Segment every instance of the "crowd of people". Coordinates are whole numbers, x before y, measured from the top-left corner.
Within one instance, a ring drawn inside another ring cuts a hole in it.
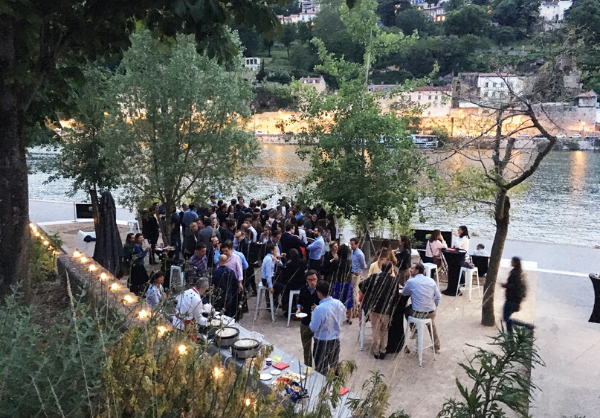
[[[248,311],[248,298],[257,296],[257,284],[273,295],[274,309],[280,308],[285,318],[293,302],[300,321],[300,339],[303,347],[304,363],[324,374],[338,362],[340,347],[340,335],[344,324],[351,325],[355,319],[372,321],[372,352],[375,359],[385,359],[387,352],[398,352],[397,335],[392,348],[388,347],[388,336],[398,325],[397,314],[431,319],[435,350],[440,351],[440,343],[434,319],[441,296],[437,283],[426,275],[423,264],[413,262],[410,237],[402,236],[395,249],[387,239],[371,260],[366,261],[359,238],[352,238],[348,245],[339,242],[339,228],[335,218],[320,205],[310,209],[288,204],[284,198],[277,208],[268,208],[265,203],[252,199],[247,207],[241,195],[227,203],[212,197],[206,208],[184,203],[180,211],[173,212],[167,224],[163,205],[154,204],[147,212],[142,222],[144,234],[128,235],[125,246],[125,258],[131,267],[131,290],[138,294],[146,293],[147,303],[154,309],[166,297],[164,288],[165,274],[159,270],[149,277],[144,265],[144,257],[148,256],[150,264],[154,263],[158,234],[162,229],[163,241],[171,244],[171,261],[182,266],[189,289],[177,297],[177,307],[173,322],[176,327],[184,329],[191,323],[205,325],[207,313],[214,309],[238,320]],[[442,252],[448,246],[439,230],[435,230],[427,240],[423,262],[434,262],[443,273],[444,266]],[[504,312],[507,325],[511,329],[510,315],[517,309],[524,291],[507,291],[507,301],[510,292],[512,302],[508,302]],[[468,251],[470,238],[467,226],[460,226],[453,244],[456,249]],[[290,301],[290,289],[299,291],[298,300]],[[474,255],[484,255],[484,244],[479,244]],[[508,289],[514,289],[515,277],[509,280]],[[144,245],[145,233],[149,234],[148,245]],[[404,306],[410,296],[411,304]],[[268,306],[270,299],[266,293]]]

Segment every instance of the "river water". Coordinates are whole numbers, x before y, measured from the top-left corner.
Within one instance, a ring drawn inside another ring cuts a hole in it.
[[[590,246],[600,245],[600,155],[589,152],[577,151],[573,152],[552,152],[542,163],[539,169],[528,181],[524,191],[512,199],[511,222],[508,239]],[[295,153],[295,146],[263,144],[261,154],[251,169],[244,175],[243,186],[244,195],[260,198],[272,197],[277,187],[279,194],[294,194],[288,183],[301,177],[309,171],[308,163],[300,160]],[[30,198],[58,201],[88,201],[83,192],[68,198],[71,181],[63,180],[45,184],[48,174],[38,171],[39,164],[55,157],[45,151],[32,150],[28,161],[30,165],[29,186]],[[456,229],[460,225],[467,225],[472,234],[488,238],[492,238],[495,230],[493,220],[485,213],[464,214],[460,213],[449,214],[435,208],[428,208],[425,213],[426,221],[422,223],[415,219],[414,228]]]

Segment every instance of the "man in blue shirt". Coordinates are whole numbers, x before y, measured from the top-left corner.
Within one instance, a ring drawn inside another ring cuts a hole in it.
[[[362,281],[364,277],[363,272],[367,267],[365,259],[364,254],[359,247],[359,242],[358,238],[352,238],[350,241],[351,251],[352,249],[351,256],[352,265],[351,270],[353,294],[353,303],[355,314],[357,313],[360,305],[359,300],[359,285]]]
[[[425,269],[422,263],[412,265],[410,272],[412,277],[407,281],[405,286],[401,292],[401,296],[411,296],[412,304],[406,307],[405,312],[406,317],[410,316],[422,319],[431,319],[434,341],[434,348],[437,353],[440,349],[440,344],[435,323],[436,310],[442,297],[435,281],[431,278],[424,275]]]
[[[324,230],[320,227],[315,227],[315,239],[313,243],[309,244],[306,248],[309,252],[309,264],[308,268],[316,271],[319,273],[321,270],[322,262],[322,258],[325,244],[322,235]]]
[[[191,204],[190,204],[187,211],[185,211],[182,217],[181,221],[184,227],[184,237],[186,236],[187,230],[192,222],[194,222],[198,219],[198,215],[196,211],[195,210],[195,205]]]
[[[330,368],[336,368],[339,360],[341,325],[346,318],[346,308],[344,304],[338,300],[333,298],[329,295],[330,289],[330,284],[326,281],[322,280],[317,283],[316,292],[320,300],[319,305],[314,309],[309,327],[314,334],[314,354],[315,370],[325,376]]]

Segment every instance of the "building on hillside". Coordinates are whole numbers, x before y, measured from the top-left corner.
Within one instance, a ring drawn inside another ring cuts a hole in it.
[[[320,10],[320,5],[321,4],[316,1],[312,0],[300,0],[301,13],[318,13]]]
[[[446,16],[445,9],[443,3],[445,2],[431,3],[425,2],[421,2],[417,7],[432,18],[435,22],[439,22],[444,21]]]
[[[540,8],[540,16],[545,22],[554,23],[561,23],[564,19],[565,11],[569,9],[572,5],[573,1],[571,0],[559,0],[557,1],[542,1]]]
[[[396,85],[381,85],[372,85],[368,86],[368,92],[384,92],[382,96],[379,100],[383,109],[390,109],[394,103],[400,102],[412,107],[416,105],[420,106],[423,110],[421,116],[425,118],[445,118],[450,116],[451,110],[451,86],[424,86],[416,88],[412,91],[395,94],[391,94],[392,89],[399,87]],[[390,95],[384,94],[389,91]]]
[[[309,11],[305,13],[296,14],[292,14],[288,16],[278,15],[276,16],[281,24],[294,24],[300,22],[309,22],[316,18],[316,12],[312,11]]]
[[[322,75],[318,77],[303,77],[299,79],[299,82],[304,85],[308,85],[314,87],[319,93],[323,93],[326,92],[327,87],[324,79]]]
[[[245,62],[245,67],[251,71],[258,71],[260,70],[261,62],[261,58],[257,57],[246,57],[244,58]]]
[[[493,107],[509,100],[511,95],[520,94],[524,91],[532,80],[530,76],[518,76],[510,74],[486,73],[460,73],[453,79],[452,88],[452,108],[471,108],[483,106],[489,106]]]

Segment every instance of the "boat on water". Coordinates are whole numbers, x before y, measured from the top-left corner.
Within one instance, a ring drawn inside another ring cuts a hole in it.
[[[411,136],[414,146],[419,149],[438,149],[438,140],[437,136],[433,135],[417,134],[412,134]]]

